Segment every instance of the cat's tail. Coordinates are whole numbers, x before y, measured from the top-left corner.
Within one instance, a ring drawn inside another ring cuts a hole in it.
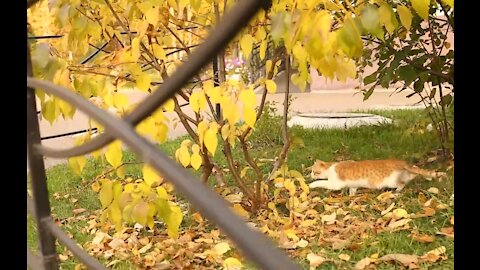
[[[408,171],[414,174],[421,175],[427,179],[427,180],[431,180],[433,178],[442,178],[446,176],[446,173],[444,172],[439,172],[431,170],[428,170],[422,169],[416,166],[412,166],[408,165],[404,168]]]

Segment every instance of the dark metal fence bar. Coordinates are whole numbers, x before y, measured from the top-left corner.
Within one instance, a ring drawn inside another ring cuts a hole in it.
[[[227,236],[233,240],[242,251],[244,255],[263,269],[300,269],[282,252],[276,248],[271,240],[261,233],[248,227],[242,219],[232,212],[224,199],[172,160],[165,154],[161,152],[151,143],[135,132],[131,125],[102,110],[80,96],[64,88],[49,82],[27,77],[27,83],[30,87],[41,88],[44,92],[55,95],[81,110],[105,127],[107,133],[113,134],[117,138],[124,142],[132,151],[157,170],[169,181],[173,183],[177,191],[192,203],[204,217],[215,223]]]
[[[236,34],[250,19],[261,7],[267,5],[269,1],[249,0],[244,0],[238,2],[224,17],[205,41],[196,51],[191,54],[188,62],[181,65],[172,76],[167,79],[149,98],[140,103],[134,111],[123,119],[127,122],[136,125],[143,119],[170,98],[188,81],[216,56]],[[113,141],[113,135],[105,133],[83,145],[67,149],[57,150],[43,146],[38,150],[44,155],[57,158],[65,158],[71,156],[77,156],[86,154],[102,147]]]
[[[27,209],[30,213],[32,216],[32,217],[36,219],[36,214],[35,210],[34,201],[30,198],[29,197],[27,193]]]
[[[88,253],[78,246],[76,242],[69,238],[69,236],[58,227],[51,218],[43,220],[43,223],[50,231],[56,238],[57,240],[71,251],[79,261],[83,263],[86,267],[90,269],[101,270],[109,270],[90,255]]]
[[[54,270],[58,269],[57,257],[54,238],[41,222],[42,219],[50,217],[50,207],[43,156],[36,150],[34,146],[40,144],[40,138],[39,125],[37,115],[36,102],[34,89],[27,86],[26,92],[27,110],[27,155],[31,178],[30,182],[31,184],[32,195],[35,202],[33,205],[35,209],[39,243],[39,250],[42,257],[42,262],[45,270]],[[32,66],[30,57],[30,49],[27,41],[27,76],[33,76]]]
[[[27,246],[27,265],[33,270],[41,270],[45,269],[43,268],[41,260],[39,256],[34,254]]]

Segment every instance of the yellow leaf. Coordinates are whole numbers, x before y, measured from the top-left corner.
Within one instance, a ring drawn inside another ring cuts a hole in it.
[[[132,217],[134,220],[135,221],[144,226],[146,225],[147,221],[147,217],[149,210],[149,205],[148,203],[144,201],[140,201],[133,207],[132,212]]]
[[[200,145],[203,145],[204,139],[204,135],[209,126],[209,124],[206,120],[202,120],[198,125],[197,129],[197,133],[199,137],[199,141]]]
[[[83,156],[77,156],[79,157],[75,157],[68,159],[68,162],[70,166],[75,173],[75,174],[80,175],[86,163],[86,158]]]
[[[392,212],[396,219],[398,219],[405,218],[409,216],[407,211],[401,208],[393,210],[393,212]]]
[[[454,6],[454,0],[440,0],[449,6],[453,8]]]
[[[251,127],[251,128],[255,128],[254,127],[256,120],[256,113],[255,109],[248,107],[244,106],[243,109],[243,117],[247,125]]]
[[[428,19],[429,10],[430,4],[430,0],[411,0],[412,6],[418,15],[422,18],[426,20]]]
[[[243,36],[240,41],[240,46],[243,53],[246,59],[248,59],[252,50],[254,40],[252,36],[249,34],[247,34]]]
[[[169,99],[162,105],[166,112],[170,112],[174,111],[175,104],[174,103],[173,99]]]
[[[177,238],[178,236],[179,227],[183,219],[181,208],[175,205],[170,204],[170,213],[165,221],[167,225],[167,233],[169,237],[173,238]]]
[[[155,26],[156,26],[159,19],[159,6],[155,7],[153,7],[149,9],[144,13],[147,21],[151,24]]]
[[[228,243],[224,242],[223,242],[216,244],[213,248],[213,250],[216,254],[221,255],[222,255],[227,252],[231,249]]]
[[[100,188],[100,186],[99,182],[95,181],[97,182],[92,183],[91,187],[94,192],[99,192]]]
[[[193,153],[195,154],[192,154],[190,162],[192,166],[195,170],[198,170],[202,164],[202,157],[197,153]]]
[[[239,113],[237,106],[232,102],[230,101],[225,101],[222,103],[223,115],[225,119],[227,119],[229,124],[233,126],[238,120],[240,116]]]
[[[133,61],[137,61],[140,56],[140,39],[137,37],[136,37],[132,40],[131,49],[131,50]]]
[[[122,230],[122,212],[119,207],[118,204],[114,203],[110,208],[110,220],[115,224],[115,228],[117,232],[118,232]]]
[[[270,71],[273,64],[272,60],[267,60],[265,64],[265,69],[267,76]]]
[[[113,96],[113,103],[114,107],[115,107],[120,110],[126,110],[128,105],[128,99],[126,95],[119,93],[115,93]]]
[[[103,209],[107,208],[111,203],[113,199],[113,182],[110,180],[104,179],[102,182],[100,191],[99,195],[99,199],[101,203]]]
[[[227,123],[223,125],[221,129],[221,133],[222,137],[223,140],[227,140],[227,139],[229,135],[229,131],[230,127]]]
[[[265,83],[266,88],[268,92],[268,93],[272,94],[276,93],[277,87],[276,83],[272,80],[266,80]]]
[[[149,90],[151,82],[151,80],[150,76],[146,73],[142,73],[142,74],[136,77],[136,87],[141,90],[146,92]]]
[[[239,97],[240,101],[246,106],[253,108],[255,106],[256,102],[256,98],[253,88],[249,88],[240,92]]]
[[[105,156],[107,160],[113,167],[117,167],[121,165],[122,163],[122,155],[123,157],[122,150],[122,146],[121,142],[117,140],[109,145],[105,154]]]
[[[202,90],[201,92],[194,92],[190,95],[189,102],[190,105],[193,110],[194,111],[198,113],[201,110],[205,109],[205,108],[207,104],[205,95]]]
[[[233,207],[234,212],[240,216],[244,218],[249,218],[250,214],[239,204],[234,204]]]
[[[55,103],[53,99],[49,99],[51,100],[47,100],[43,105],[42,103],[42,110],[41,108],[42,114],[42,116],[52,125],[53,123],[56,119],[58,115],[58,108]]]
[[[153,49],[153,53],[156,58],[160,60],[166,60],[166,55],[164,49],[159,45],[155,43],[152,44]]]
[[[163,179],[157,172],[154,168],[146,164],[145,164],[142,171],[144,180],[149,186],[156,186],[160,185],[163,181]]]
[[[232,257],[228,257],[230,258],[225,259],[223,263],[223,266],[225,270],[239,270],[243,268],[243,264],[237,259]]]
[[[178,159],[182,165],[182,166],[187,167],[190,163],[190,154],[187,147],[183,146],[179,149]]]
[[[217,133],[217,129],[211,126],[205,133],[204,140],[205,146],[212,156],[214,157],[218,142]]]
[[[59,107],[60,111],[62,114],[64,118],[69,118],[71,119],[75,113],[75,108],[70,105],[69,103],[62,100],[57,100]]]
[[[260,60],[262,60],[263,61],[265,57],[268,43],[267,44],[267,40],[262,40],[260,44],[259,53]]]
[[[397,11],[399,15],[402,25],[408,30],[410,30],[412,19],[412,15],[409,8],[406,7],[401,5],[397,5]]]
[[[384,23],[385,27],[389,33],[393,33],[398,26],[398,22],[394,13],[392,7],[387,4],[382,4],[378,10],[379,16],[381,22]]]
[[[255,38],[257,42],[260,42],[265,40],[266,36],[266,32],[264,28],[263,27],[259,27],[256,32],[255,34]]]

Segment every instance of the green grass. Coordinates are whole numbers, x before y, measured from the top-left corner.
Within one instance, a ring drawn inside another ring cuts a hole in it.
[[[424,130],[429,120],[422,110],[398,110],[396,111],[370,111],[373,113],[392,118],[395,123],[376,126],[357,127],[346,130],[309,130],[298,127],[291,128],[292,136],[302,138],[305,148],[293,147],[288,155],[288,166],[306,174],[304,168],[310,166],[315,159],[332,160],[400,158],[415,164],[426,160],[439,147],[435,133]],[[65,165],[58,165],[47,171],[52,210],[54,217],[64,222],[63,229],[72,234],[81,245],[94,237],[83,230],[87,225],[85,221],[67,221],[72,215],[72,209],[85,208],[87,216],[100,208],[100,204],[95,193],[89,188],[93,178],[106,169],[106,162],[89,160],[82,176],[77,176]],[[321,247],[312,247],[334,257],[341,253],[345,253],[351,256],[350,262],[345,262],[339,267],[347,269],[363,258],[379,252],[380,256],[391,253],[421,254],[440,246],[446,246],[448,259],[428,266],[428,269],[454,269],[454,241],[444,237],[437,237],[435,242],[426,244],[413,241],[408,230],[394,233],[383,232],[376,235],[370,234],[360,249],[355,251],[343,250],[333,250]],[[454,193],[452,174],[447,181],[439,182],[414,181],[407,186],[396,203],[398,207],[402,207],[410,213],[421,211],[417,198],[421,192],[429,198],[433,196],[442,202],[448,204],[450,196]],[[266,114],[261,119],[251,137],[252,155],[259,158],[272,159],[277,155],[281,147],[279,118]],[[414,219],[409,225],[420,233],[434,235],[440,228],[450,226],[449,218],[454,215],[452,206],[437,213],[434,217]],[[37,243],[35,223],[29,218],[27,222],[27,242],[30,247],[36,247]],[[172,157],[183,138],[179,138],[168,142],[159,147]],[[141,176],[141,165],[127,165],[125,174],[133,178]],[[112,269],[130,269],[135,267],[126,261],[115,265]],[[219,148],[214,158],[220,165],[225,166],[226,162]],[[399,269],[400,265],[391,264],[378,264],[376,269]],[[132,153],[124,152],[124,161],[136,162],[137,158]],[[63,269],[74,269],[75,263],[70,260],[61,264]],[[337,269],[334,264],[326,263],[317,269]],[[434,186],[440,190],[439,194],[429,194],[427,189]],[[365,212],[358,215],[368,214],[378,218],[378,210]],[[240,161],[241,153],[236,148],[233,155]],[[435,162],[426,167],[437,168],[442,165]],[[308,261],[300,259],[301,263],[308,269]],[[268,165],[262,169],[266,173],[272,168]],[[184,223],[189,223],[190,217],[185,217]],[[381,192],[374,191],[374,197]],[[72,204],[72,198],[79,200]],[[63,247],[59,247],[59,252],[63,252]],[[334,193],[326,191],[330,195]]]

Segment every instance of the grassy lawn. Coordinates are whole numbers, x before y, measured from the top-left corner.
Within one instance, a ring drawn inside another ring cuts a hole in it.
[[[318,200],[311,206],[320,214],[329,211],[336,211],[338,222],[333,224],[318,224],[310,238],[308,252],[298,249],[287,251],[308,270],[310,264],[306,258],[309,251],[320,255],[331,261],[322,264],[316,269],[352,269],[357,262],[367,257],[374,259],[389,254],[414,254],[420,256],[438,247],[445,247],[444,259],[428,263],[419,263],[420,269],[454,269],[454,239],[436,233],[443,228],[452,227],[451,219],[454,215],[452,195],[453,195],[453,170],[448,172],[449,177],[442,181],[413,181],[395,198],[383,199],[377,197],[385,191],[362,191],[354,199],[346,196],[347,192],[333,192],[321,190],[312,190],[309,196]],[[291,128],[291,134],[295,137],[301,138],[305,147],[293,147],[288,155],[288,167],[302,173],[308,182],[308,172],[304,169],[311,165],[315,159],[331,160],[399,158],[426,168],[445,170],[445,166],[435,161],[433,151],[439,148],[434,132],[425,129],[428,122],[423,110],[399,110],[397,111],[379,111],[371,112],[393,119],[395,124],[352,128],[348,130],[308,130],[297,127]],[[106,162],[89,160],[82,176],[76,176],[66,165],[59,165],[49,169],[47,173],[53,214],[60,225],[82,245],[92,240],[94,236],[89,231],[90,221],[99,214],[100,205],[97,194],[90,188],[93,178],[105,170]],[[273,159],[281,147],[280,126],[277,118],[265,115],[257,125],[257,129],[251,137],[253,156],[265,159]],[[381,225],[382,217],[380,213],[392,203],[410,213],[420,213],[427,207],[436,210],[425,217],[413,218],[404,229],[394,230],[385,230]],[[27,225],[28,246],[33,247],[37,246],[36,229],[33,221],[29,217]],[[183,139],[177,139],[161,145],[161,149],[172,155]],[[135,269],[138,267],[127,259],[122,259],[110,267],[114,269]],[[125,174],[133,178],[141,177],[141,165],[127,165]],[[391,262],[377,263],[375,269],[407,269],[402,264]],[[65,269],[75,269],[76,261],[66,256],[61,268]],[[434,236],[434,241],[423,242],[416,240],[411,234]],[[192,217],[186,216],[182,225],[186,231],[192,227]],[[340,246],[331,241],[337,237],[351,241],[348,245]],[[135,162],[137,157],[125,151],[124,162]],[[219,150],[216,160],[224,166],[225,162]],[[364,231],[354,232],[345,230],[359,228],[368,224]],[[106,264],[118,258],[98,258]],[[59,253],[67,255],[63,247],[58,247]],[[266,165],[263,172],[268,173],[271,167]],[[241,153],[237,151],[233,154],[240,157]],[[252,217],[253,222],[259,221]]]

